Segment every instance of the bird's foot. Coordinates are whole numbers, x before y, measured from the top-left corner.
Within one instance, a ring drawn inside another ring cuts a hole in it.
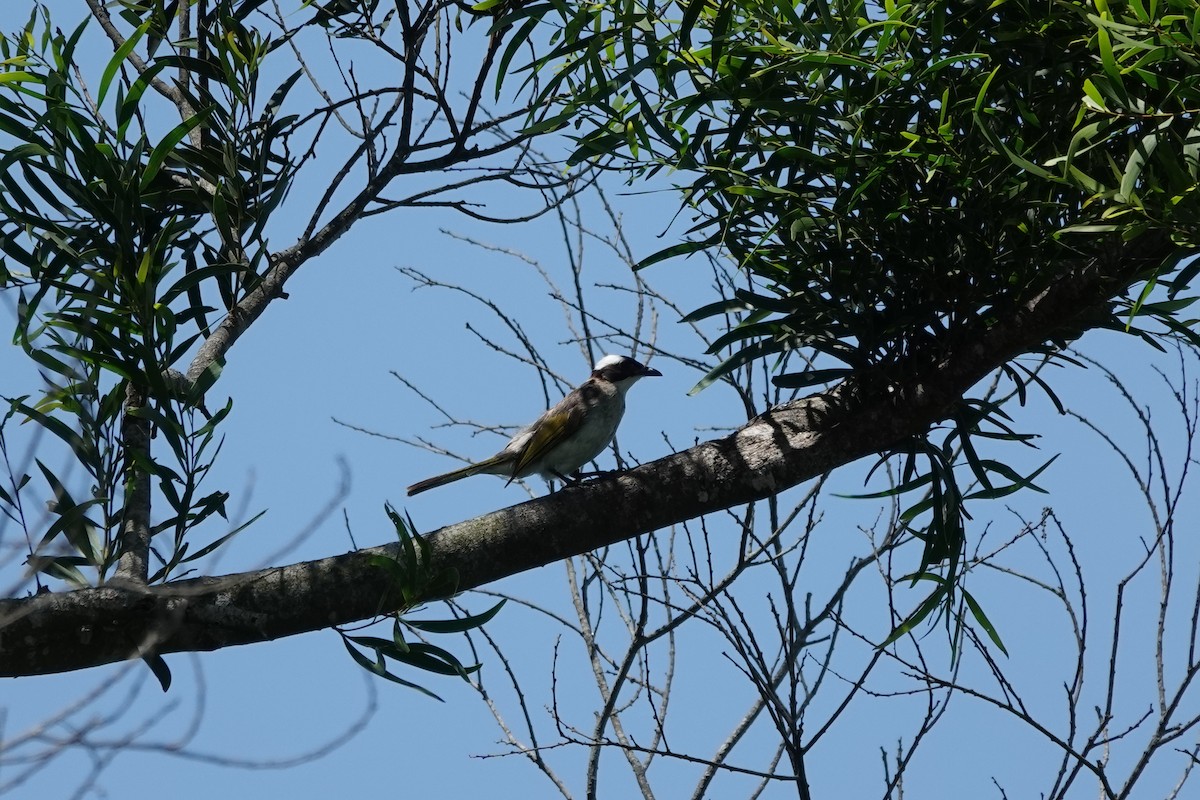
[[[572,479],[577,483],[587,480],[594,480],[608,477],[619,474],[622,470],[600,470],[586,473],[580,471],[575,472]]]
[[[597,480],[620,473],[620,470],[598,470],[600,471],[587,472],[577,471],[568,476],[556,471],[552,473],[557,480],[561,482],[563,488],[580,486],[586,482]]]
[[[555,478],[562,483],[564,487],[576,485],[580,483],[580,473],[577,471],[569,476],[557,471],[553,471],[552,473]]]

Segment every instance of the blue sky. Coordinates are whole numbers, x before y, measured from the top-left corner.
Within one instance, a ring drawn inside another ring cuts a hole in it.
[[[232,352],[209,405],[233,397],[224,450],[211,483],[235,493],[229,508],[268,514],[230,544],[213,569],[220,574],[351,550],[347,521],[360,547],[390,540],[383,503],[406,510],[424,532],[525,499],[523,488],[483,476],[408,499],[404,486],[457,464],[447,458],[340,426],[335,419],[399,439],[421,436],[475,459],[491,454],[504,439],[437,428],[441,417],[389,373],[398,372],[454,413],[488,425],[522,425],[545,407],[535,373],[498,355],[466,327],[510,345],[503,325],[473,301],[447,289],[419,288],[397,268],[414,268],[448,283],[459,283],[511,310],[562,376],[577,382],[589,371],[541,277],[504,248],[534,258],[561,285],[569,284],[558,221],[550,217],[522,226],[486,226],[443,211],[403,211],[366,221],[288,283],[289,299],[274,304]],[[553,787],[519,756],[483,757],[505,752],[501,733],[477,695],[459,680],[416,676],[446,699],[441,704],[387,683],[369,681],[347,657],[335,632],[324,632],[205,654],[168,656],[176,682],[164,698],[140,664],[5,682],[0,736],[24,733],[96,686],[113,685],[97,709],[129,707],[107,736],[117,740],[173,702],[179,705],[138,740],[169,744],[189,728],[198,701],[204,715],[185,755],[127,748],[103,772],[92,796],[197,798],[285,795],[299,798],[383,792],[413,796],[551,797]],[[1025,492],[979,507],[968,535],[998,544],[1049,503],[1060,515],[1090,576],[1091,626],[1101,632],[1112,615],[1114,591],[1150,536],[1145,508],[1102,441],[1034,395],[1026,409],[1013,410],[1018,429],[1041,433],[1037,451],[1000,443],[992,455],[1031,471],[1056,452],[1061,455],[1039,482],[1050,495]],[[1013,797],[1033,796],[1055,763],[1035,735],[979,702],[959,696],[915,763],[907,789],[915,797],[999,796],[989,781],[995,775]],[[1064,628],[1026,581],[983,572],[970,584],[1001,632],[1010,654],[1003,662],[1027,698],[1061,726]],[[736,398],[719,387],[688,397],[699,374],[663,357],[653,362],[664,376],[635,386],[619,437],[623,451],[646,461],[743,422]],[[670,733],[672,747],[708,755],[751,698],[751,689],[722,654],[725,643],[701,627],[678,641],[680,668]],[[906,736],[921,698],[857,699],[811,757],[816,796],[877,796],[882,782],[879,750]],[[512,602],[487,629],[512,654],[544,731],[556,651],[561,710],[586,728],[596,693],[578,646]],[[862,548],[880,506],[833,495],[862,492],[866,463],[835,472],[814,534],[805,587],[819,599]],[[1124,723],[1132,722],[1155,699],[1148,656],[1156,641],[1151,574],[1131,584],[1128,603],[1136,612],[1119,660],[1129,683],[1118,699]],[[1094,418],[1145,462],[1140,427],[1097,369],[1055,368],[1053,384],[1069,407]],[[1174,356],[1160,357],[1131,337],[1099,332],[1084,339],[1083,350],[1113,367],[1168,427],[1172,404],[1152,366],[1171,370]],[[680,234],[673,194],[628,190],[615,180],[606,185],[637,257],[649,254]],[[686,311],[712,299],[707,270],[696,260],[663,263],[647,272],[649,282]],[[492,588],[569,612],[562,564],[508,578]],[[67,797],[92,764],[84,754],[74,752],[13,791],[12,797]],[[242,769],[217,761],[292,759],[350,727],[373,696],[379,706],[363,731],[324,758],[287,769]],[[626,267],[596,240],[586,240],[583,281],[590,286],[629,282]],[[887,627],[878,578],[847,604],[846,616],[879,637]],[[1195,502],[1185,493],[1178,541],[1181,587],[1196,587]],[[704,348],[668,309],[660,309],[657,342],[664,350],[699,358]],[[0,395],[29,392],[31,372],[17,348],[0,348]],[[654,767],[659,798],[687,797],[694,767],[668,762]],[[628,293],[592,287],[597,312],[628,324],[634,311]],[[564,748],[548,755],[575,794],[582,794],[583,754]],[[626,797],[631,787],[616,753],[608,753],[600,796]],[[302,544],[289,546],[338,492],[345,464],[350,491]],[[1089,676],[1102,680],[1110,656],[1099,639],[1088,655]],[[948,656],[936,628],[923,632],[928,651],[946,672]],[[503,671],[493,660],[483,664],[489,686],[504,687]],[[744,784],[716,783],[712,797],[745,795]],[[607,232],[598,203],[585,199],[589,223]],[[846,645],[847,676],[870,652]],[[1013,554],[1016,564],[1037,571],[1035,547]],[[60,19],[81,13],[82,4],[52,3]],[[1179,761],[1144,788],[1172,785]],[[893,690],[905,686],[899,669],[881,681]],[[478,611],[493,599],[468,595],[462,602]],[[1178,428],[1166,428],[1167,448],[1181,448]],[[11,779],[20,765],[0,765],[0,786]],[[496,690],[507,717],[516,715],[510,696]],[[124,691],[138,681],[146,685],[129,702]],[[820,702],[835,705],[842,693],[831,689]],[[451,233],[499,247],[481,249]],[[981,664],[963,667],[983,683]],[[1094,796],[1093,785],[1083,780],[1079,796]],[[803,485],[784,494],[789,502],[803,495]],[[793,796],[781,786],[765,796]],[[467,657],[462,643],[446,645]]]

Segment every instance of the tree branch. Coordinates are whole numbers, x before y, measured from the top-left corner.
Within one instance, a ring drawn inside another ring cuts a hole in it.
[[[127,40],[113,22],[107,8],[101,0],[85,0],[90,11],[112,43],[115,52],[125,45]],[[178,89],[159,78],[153,76],[149,82],[156,91],[178,107],[181,119],[189,119],[196,113],[186,98]],[[147,73],[149,66],[134,50],[126,54],[126,59],[141,76]],[[186,9],[180,12],[182,16],[186,16]]]
[[[143,393],[131,382],[126,385],[126,402],[121,424],[124,455],[124,486],[125,494],[120,536],[121,554],[114,577],[135,586],[145,585],[147,580],[152,535],[150,522],[151,510],[151,477],[149,469],[151,462],[151,423],[148,418],[136,416],[136,412],[144,407],[146,401]]]
[[[216,362],[220,361],[237,340],[266,309],[272,300],[285,296],[283,287],[288,279],[311,259],[321,254],[354,225],[370,205],[375,202],[393,179],[401,175],[424,172],[432,173],[446,170],[464,161],[484,158],[515,147],[529,140],[533,136],[522,134],[496,145],[485,147],[460,145],[449,152],[414,165],[394,155],[372,180],[327,223],[314,234],[271,256],[271,265],[257,286],[234,306],[199,349],[187,371],[187,378],[194,383]]]
[[[856,374],[829,391],[776,407],[729,435],[615,476],[584,484],[444,528],[428,536],[433,568],[456,570],[461,591],[719,510],[759,500],[888,447],[950,415],[963,394],[1000,365],[1054,337],[1071,336],[1095,324],[1097,309],[1105,306],[1157,253],[1143,242],[1136,242],[1137,265],[1126,264],[1117,277],[1095,264],[1059,279],[1034,299],[987,325],[981,322],[935,342],[927,349],[901,356],[887,370]],[[59,672],[112,662],[147,652],[207,651],[227,646],[260,642],[363,619],[399,608],[384,571],[368,563],[373,554],[398,555],[397,545],[385,545],[329,558],[241,574],[173,582],[136,593],[108,587],[0,601],[0,677]]]

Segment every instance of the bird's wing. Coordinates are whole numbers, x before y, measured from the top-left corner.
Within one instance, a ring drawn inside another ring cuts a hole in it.
[[[531,434],[518,455],[513,467],[510,480],[520,476],[531,465],[536,463],[558,445],[579,430],[584,420],[584,406],[580,403],[570,403],[565,400],[549,411],[532,427]]]

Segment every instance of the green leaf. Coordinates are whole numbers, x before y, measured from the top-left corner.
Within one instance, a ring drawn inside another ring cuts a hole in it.
[[[751,306],[741,299],[724,299],[706,305],[694,310],[683,317],[679,322],[688,323],[696,322],[709,317],[747,311],[751,310]]]
[[[403,647],[393,640],[378,640],[378,644],[369,645],[381,656],[389,657],[396,661],[426,672],[446,676],[457,676],[466,679],[469,674],[478,670],[479,666],[464,667],[454,655],[443,649],[430,644],[420,642],[406,643]],[[350,637],[354,639],[375,637]]]
[[[694,396],[712,384],[739,368],[766,355],[777,353],[795,346],[785,341],[766,340],[752,343],[737,352],[709,371],[689,392],[689,396]]]
[[[1138,181],[1147,162],[1151,157],[1158,145],[1158,136],[1155,132],[1143,137],[1128,158],[1122,177],[1118,197],[1123,202],[1129,202],[1133,196]]]
[[[76,503],[58,477],[39,460],[35,460],[54,496],[54,512],[56,518],[43,534],[38,549],[42,550],[61,533],[83,560],[83,564],[96,565],[98,561],[91,535],[99,526],[87,518],[86,513],[89,508],[103,505],[104,498],[91,498],[81,503]]]
[[[51,557],[36,555],[29,558],[27,563],[35,570],[67,583],[75,588],[88,588],[91,584],[78,568],[80,566],[90,566],[86,560],[81,557],[73,556],[59,556]]]
[[[466,616],[458,619],[442,620],[420,620],[404,619],[404,624],[428,633],[445,634],[458,633],[481,627],[493,618],[505,604],[506,600],[501,600],[490,609],[480,614]]]
[[[635,269],[639,271],[649,266],[680,255],[688,255],[705,250],[712,244],[707,241],[688,241],[665,248],[644,259],[636,265]]]
[[[1023,489],[1030,489],[1040,493],[1047,494],[1046,490],[1033,483],[1035,479],[1057,459],[1057,453],[1027,477],[1023,477],[1009,466],[1000,462],[992,460],[983,460],[980,464],[989,471],[995,472],[1007,478],[1013,482],[1009,486],[979,491],[966,496],[963,500],[974,499],[998,499],[1012,494]]]
[[[1181,298],[1150,303],[1143,303],[1137,308],[1136,315],[1143,315],[1169,316],[1189,307],[1195,303],[1200,298],[1194,297],[1188,298]]]
[[[137,27],[117,49],[105,68],[98,85],[96,105],[102,107],[113,78],[137,45],[152,23],[152,19],[148,19]]]
[[[5,83],[41,82],[40,76],[38,76],[33,73],[17,70],[0,72],[0,84]]]
[[[511,36],[498,62],[496,71],[495,98],[499,99],[501,95],[501,89],[507,77],[510,64],[518,51],[525,45],[533,31],[540,24],[540,17],[532,16],[522,23],[520,28]],[[496,23],[501,25],[501,20]]]
[[[982,609],[982,608],[972,595],[964,589],[961,589],[961,594],[969,609],[972,615],[994,644],[1007,656],[1009,654],[1002,641],[997,631]]]
[[[1156,287],[1157,283],[1157,279],[1152,277],[1143,287],[1136,301],[1132,304],[1125,327],[1126,332],[1130,331],[1132,327],[1133,318],[1139,315],[1142,306]]]
[[[75,456],[82,464],[93,465],[97,463],[98,455],[95,451],[93,445],[60,419],[46,414],[18,400],[11,402],[14,409],[60,439],[68,445]]]
[[[226,542],[243,531],[266,514],[266,509],[259,512],[246,522],[236,527],[231,531],[205,546],[183,558],[179,563],[187,563],[203,557],[213,552]]]
[[[203,123],[211,115],[211,109],[206,109],[196,113],[176,126],[155,146],[143,170],[139,188],[144,192],[149,188],[164,162],[168,158],[183,139],[194,129]]]
[[[368,671],[378,676],[419,692],[439,702],[444,702],[441,697],[429,690],[413,682],[400,678],[387,669],[383,656],[379,655],[376,660],[372,661],[354,647],[346,636],[342,635],[343,644],[355,662]]]
[[[155,654],[143,655],[142,659],[150,669],[159,682],[163,692],[167,692],[171,686],[172,680],[172,676],[169,668],[162,656]]]
[[[1097,47],[1100,53],[1102,65],[1107,76],[1117,86],[1121,86],[1122,74],[1114,53],[1110,36],[1104,26],[1100,25],[1096,30]]]
[[[924,580],[933,580],[939,583],[937,588],[923,600],[921,604],[899,624],[878,647],[885,648],[911,632],[920,624],[934,611],[939,608],[947,596],[948,588],[944,580],[931,573],[923,573],[913,578]]]
[[[119,98],[116,117],[117,125],[117,138],[121,141],[125,141],[129,125],[135,117],[140,105],[141,100],[147,90],[158,75],[168,65],[163,60],[159,59],[148,65],[144,71],[140,72],[123,97]]]

